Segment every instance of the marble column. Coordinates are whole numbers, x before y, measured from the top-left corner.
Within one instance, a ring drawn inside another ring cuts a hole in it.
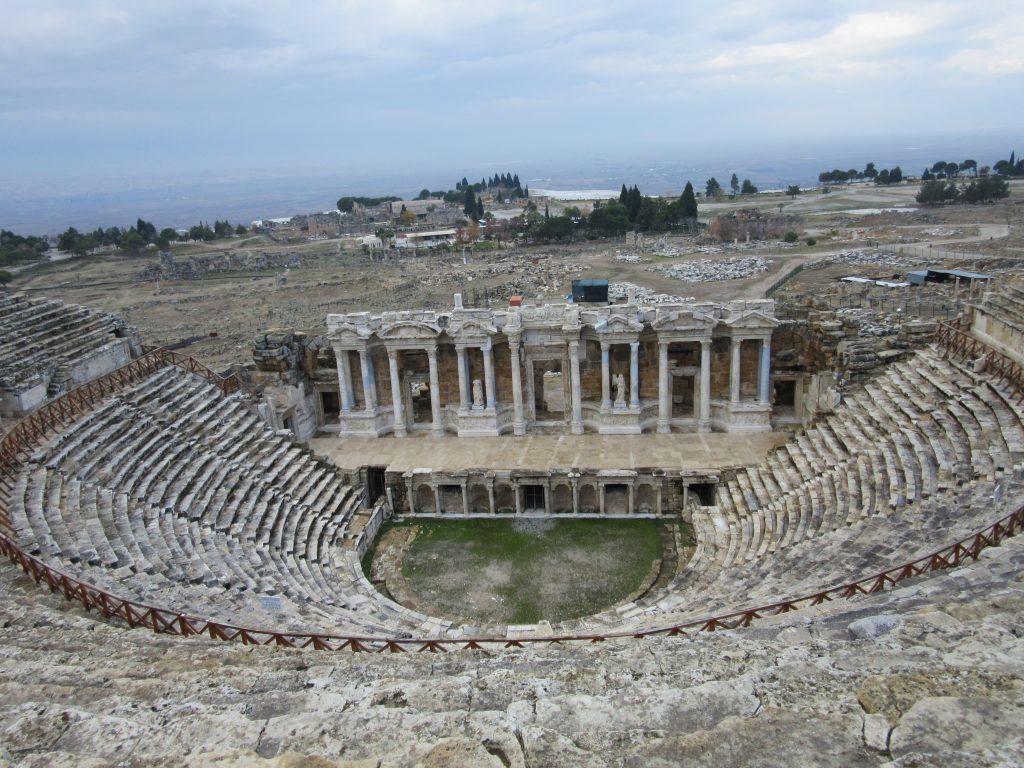
[[[493,515],[496,514],[495,500],[494,493],[494,483],[493,478],[490,478],[487,488],[488,493],[489,513]]]
[[[658,433],[670,433],[671,401],[669,365],[668,356],[669,342],[659,341],[659,412],[657,428]]]
[[[364,402],[365,410],[369,413],[375,413],[377,405],[376,387],[372,356],[368,349],[361,349],[359,352],[360,364],[364,395]]]
[[[340,407],[342,412],[349,413],[352,409],[354,398],[352,386],[351,368],[347,350],[335,348],[336,364],[339,381]]]
[[[407,432],[398,363],[398,350],[389,349],[388,353],[393,406],[394,433],[396,437],[405,437]]]
[[[439,515],[442,514],[441,498],[440,494],[439,485],[433,485],[433,490],[435,501],[435,513]]]
[[[469,504],[469,500],[467,482],[463,481],[461,485],[463,501],[463,508],[464,514],[468,516],[470,513]]]
[[[514,435],[520,436],[526,434],[526,423],[524,415],[524,409],[520,357],[520,343],[518,337],[509,337],[510,350],[514,412],[513,429]]]
[[[437,351],[436,346],[427,348],[429,371],[429,381],[431,404],[432,426],[431,430],[434,437],[443,437],[444,431],[441,414],[440,393],[437,364]]]
[[[730,403],[735,404],[740,403],[740,377],[741,351],[742,339],[733,337],[731,341],[730,385]]]
[[[630,342],[630,408],[639,408],[640,404],[639,395],[639,341]]]
[[[466,348],[460,346],[456,348],[458,372],[458,380],[460,404],[459,407],[460,412],[468,411],[470,406],[469,393],[469,387]]]
[[[571,477],[570,479],[572,491],[572,510],[574,514],[578,514],[580,510],[579,505],[579,481],[577,477]]]
[[[610,363],[609,358],[610,354],[609,343],[603,341],[600,343],[601,351],[601,383],[602,391],[601,408],[602,412],[606,412],[610,410],[611,406],[610,391]]]
[[[712,343],[710,339],[701,340],[700,398],[698,432],[711,432],[710,417],[711,379],[711,349]]]
[[[635,492],[634,483],[629,483],[628,488],[628,506],[627,513],[631,516],[635,513]]]
[[[581,387],[579,357],[578,359],[579,340],[571,340],[569,344],[569,348],[571,379],[570,385],[571,389],[572,411],[570,430],[572,434],[583,434],[584,428],[582,416]]]
[[[483,355],[485,380],[486,398],[486,407],[491,410],[496,409],[496,384],[493,357],[493,345],[489,341],[482,349]]]
[[[758,392],[758,399],[763,404],[769,403],[770,399],[770,363],[771,357],[770,338],[763,338],[761,342],[760,356],[758,372],[758,379],[759,383]]]

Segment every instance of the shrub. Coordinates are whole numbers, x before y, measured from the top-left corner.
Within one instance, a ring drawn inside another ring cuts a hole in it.
[[[799,238],[798,234],[793,231],[787,231],[783,238],[784,242],[789,243],[795,243]]]
[[[805,242],[809,246],[813,246],[817,243],[816,239],[812,237],[808,237]]]

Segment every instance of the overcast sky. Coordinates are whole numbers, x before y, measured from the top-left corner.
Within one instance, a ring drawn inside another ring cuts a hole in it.
[[[1024,122],[1024,4],[1018,0],[932,2],[793,0],[625,3],[613,0],[415,1],[208,0],[105,2],[90,0],[0,0],[0,165],[8,183],[68,182],[96,175],[129,179],[161,174],[395,171],[462,167],[468,162],[513,168],[516,160],[680,152],[824,136],[912,136],[918,133],[1019,128]]]

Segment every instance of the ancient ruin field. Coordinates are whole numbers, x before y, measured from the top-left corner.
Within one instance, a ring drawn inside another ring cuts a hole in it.
[[[263,327],[290,327],[320,334],[328,312],[381,311],[413,308],[438,309],[451,306],[453,293],[462,292],[468,304],[504,306],[510,294],[519,293],[531,301],[562,301],[574,278],[602,278],[654,292],[700,300],[759,298],[784,272],[842,251],[888,245],[904,249],[918,263],[1012,272],[1024,251],[1018,222],[1024,198],[1024,184],[1013,183],[1010,198],[991,205],[914,209],[915,185],[896,188],[863,187],[837,188],[827,195],[810,191],[794,199],[781,194],[766,194],[743,200],[701,201],[700,214],[704,223],[720,213],[747,207],[803,216],[805,235],[815,237],[815,244],[741,243],[738,248],[701,245],[688,235],[648,236],[641,250],[619,239],[493,248],[461,252],[403,255],[398,262],[374,262],[348,240],[308,240],[300,230],[234,238],[205,245],[173,245],[173,261],[178,265],[198,264],[196,271],[173,279],[154,279],[159,258],[154,252],[130,257],[113,252],[40,265],[16,275],[12,288],[124,314],[150,344],[174,344],[216,368],[249,361],[253,334]],[[750,257],[765,259],[766,270],[738,278],[689,283],[657,270],[697,261]],[[842,265],[828,270],[807,272],[801,281],[806,293],[836,293],[836,277],[848,273],[890,277],[893,265]],[[231,258],[251,265],[245,268],[218,269],[216,262]],[[885,210],[892,205],[906,208],[901,214]],[[551,201],[553,214],[566,203]],[[283,284],[275,277],[288,271]]]
[[[671,535],[665,536],[665,525],[655,520],[558,520],[533,518],[514,520],[420,520],[397,523],[383,530],[372,558],[371,575],[392,569],[385,584],[394,588],[399,560],[402,583],[394,591],[409,591],[392,597],[433,615],[486,625],[565,621],[589,615],[611,608],[650,588],[658,578],[668,541],[668,559],[676,558]]]

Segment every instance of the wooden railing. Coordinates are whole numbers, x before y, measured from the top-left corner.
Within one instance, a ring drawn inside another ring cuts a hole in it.
[[[460,649],[506,648],[540,644],[597,643],[614,639],[677,636],[745,627],[761,619],[836,600],[883,592],[908,579],[975,561],[986,547],[995,546],[1024,529],[1024,506],[984,529],[932,553],[857,580],[764,605],[638,631],[514,638],[489,636],[473,638],[405,638],[282,631],[239,626],[203,618],[123,598],[75,578],[23,551],[11,537],[0,532],[0,552],[37,582],[109,620],[115,620],[130,628],[143,627],[158,633],[238,643],[333,651],[418,652],[443,652]],[[24,454],[52,430],[59,429],[100,399],[147,376],[164,365],[175,364],[218,383],[225,394],[238,387],[187,357],[156,349],[126,367],[51,402],[16,426],[0,443],[0,472],[10,490]],[[940,341],[972,355],[976,349],[959,337],[964,334],[947,326],[940,334]],[[8,494],[2,493],[0,499],[6,514]]]
[[[1024,525],[1023,507],[985,529],[942,549],[915,560],[851,582],[760,606],[645,630],[519,638],[485,637],[455,639],[439,638],[394,638],[371,636],[294,632],[246,627],[214,621],[122,598],[66,574],[27,554],[6,536],[0,534],[0,554],[5,555],[35,581],[109,620],[118,620],[130,628],[147,628],[157,633],[241,643],[247,645],[265,645],[333,651],[339,650],[389,652],[427,651],[438,652],[459,649],[507,648],[541,644],[595,643],[621,638],[638,638],[685,635],[746,627],[757,620],[832,601],[881,592],[917,576],[958,566],[977,559],[983,549],[1019,532]]]
[[[984,372],[992,374],[1011,383],[1019,390],[1024,390],[1024,368],[1017,361],[969,334],[955,324],[949,323],[940,323],[936,335],[936,341],[946,348],[947,352],[962,359],[986,358]]]

